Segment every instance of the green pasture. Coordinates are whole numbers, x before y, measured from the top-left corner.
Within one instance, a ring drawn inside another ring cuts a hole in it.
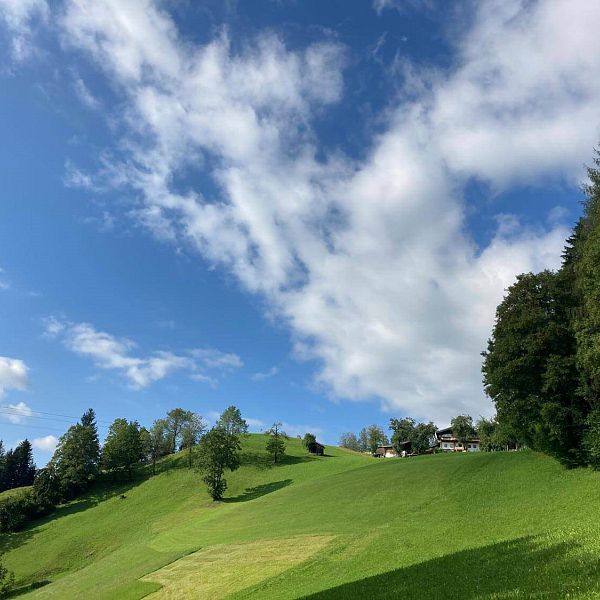
[[[264,456],[264,436],[253,435],[244,440],[244,466],[228,476],[229,486],[224,502],[211,503],[196,472],[185,467],[185,456],[168,457],[155,477],[142,476],[133,484],[105,485],[18,533],[2,537],[5,565],[15,572],[20,598],[168,599],[359,598],[457,599],[464,600],[523,598],[600,598],[600,473],[584,470],[565,471],[556,461],[531,451],[427,456],[404,459],[375,459],[329,446],[324,457],[309,457],[297,440],[289,440],[286,463],[272,468]]]

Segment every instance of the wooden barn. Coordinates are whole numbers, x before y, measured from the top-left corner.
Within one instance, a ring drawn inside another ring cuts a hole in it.
[[[314,455],[323,456],[324,454],[325,446],[315,441],[316,442],[311,442],[309,443],[307,448],[309,453]]]

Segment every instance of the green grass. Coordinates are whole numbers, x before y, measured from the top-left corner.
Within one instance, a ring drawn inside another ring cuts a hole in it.
[[[22,487],[14,488],[0,492],[0,502],[9,498],[17,497],[22,495],[31,489],[31,486],[24,486]]]
[[[377,460],[339,449],[327,448],[328,457],[308,457],[296,439],[289,442],[289,457],[285,464],[271,468],[265,463],[263,436],[252,436],[245,441],[244,466],[227,477],[230,485],[225,502],[212,504],[195,473],[184,468],[185,457],[169,457],[160,474],[129,486],[99,489],[26,530],[3,538],[6,566],[15,571],[20,589],[30,598],[106,598],[163,600],[173,598],[247,599],[276,598],[430,598],[455,597],[468,600],[520,598],[600,598],[600,474],[585,470],[566,471],[550,458],[531,452],[426,456],[407,459]],[[27,586],[46,581],[50,583],[33,591]]]

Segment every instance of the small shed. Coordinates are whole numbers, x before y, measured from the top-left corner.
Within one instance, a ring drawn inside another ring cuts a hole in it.
[[[314,442],[310,442],[307,447],[309,453],[320,456],[324,455],[325,446],[315,441]]]

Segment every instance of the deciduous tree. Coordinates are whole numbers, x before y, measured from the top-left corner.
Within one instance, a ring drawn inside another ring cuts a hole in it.
[[[214,501],[220,500],[227,488],[227,482],[224,476],[225,470],[233,471],[239,467],[241,446],[238,435],[228,433],[224,427],[217,425],[207,432],[200,441],[197,466],[207,487],[210,495]]]
[[[239,436],[248,433],[248,424],[243,418],[239,409],[232,405],[227,408],[221,415],[217,424],[225,429],[228,434],[234,434]]]
[[[265,432],[268,437],[266,445],[266,450],[274,465],[281,461],[281,460],[285,454],[287,435],[282,430],[282,424],[279,422],[275,422],[270,429]]]
[[[303,446],[308,450],[312,443],[313,444],[316,443],[316,437],[314,434],[310,433],[306,433],[303,438],[302,441]]]
[[[362,429],[360,433],[360,439],[361,447],[364,447],[365,451],[368,451],[374,454],[377,448],[382,445],[386,445],[388,443],[388,439],[383,430],[380,426],[374,424]]]
[[[361,447],[360,443],[357,437],[354,433],[350,432],[346,432],[340,436],[339,445],[341,447],[356,451],[363,451]]]
[[[182,448],[188,450],[188,464],[189,468],[192,468],[193,458],[193,449],[198,443],[202,434],[206,431],[207,427],[206,423],[201,416],[195,413],[190,413],[183,425],[181,430]]]
[[[140,433],[140,427],[137,421],[129,421],[121,418],[115,420],[111,425],[103,449],[102,456],[103,464],[107,470],[115,472],[122,471],[127,472],[130,481],[133,477],[133,468],[140,463],[144,455],[144,450]]]
[[[467,447],[468,440],[475,435],[475,430],[472,417],[468,415],[458,415],[451,420],[452,433],[465,450]]]

